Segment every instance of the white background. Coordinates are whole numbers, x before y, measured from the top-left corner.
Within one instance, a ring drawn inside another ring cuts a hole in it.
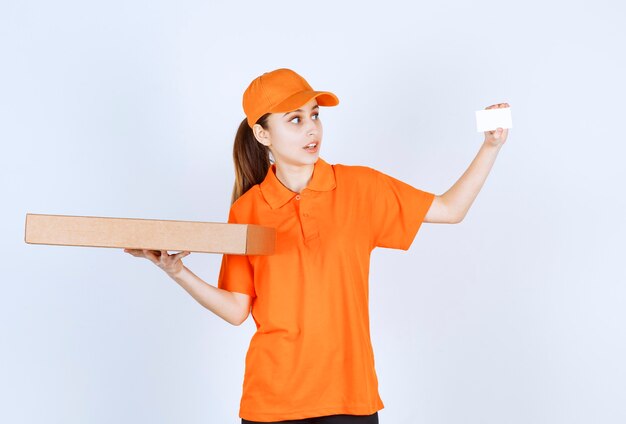
[[[488,179],[464,221],[458,225],[423,224],[409,252],[379,248],[372,253],[370,289],[371,330],[384,409],[379,412],[381,424],[404,423],[626,423],[626,295],[624,266],[624,149],[626,9],[620,1],[498,1],[376,2],[40,1],[1,1],[0,6],[0,89],[2,292],[0,299],[0,422],[14,423],[237,423],[246,349],[255,328],[251,316],[241,327],[233,327],[201,306],[155,265],[116,249],[31,245],[24,242],[25,215],[32,213],[226,222],[233,181],[232,146],[237,126],[244,117],[240,97],[252,78],[278,67],[290,67],[304,76],[315,89],[334,91],[341,105],[320,110],[325,133],[321,155],[327,162],[371,166],[422,189],[442,195],[461,176],[481,146],[484,135],[475,131],[475,111],[503,101],[511,105],[513,126]],[[192,253],[183,263],[210,284],[216,285],[221,255]]]

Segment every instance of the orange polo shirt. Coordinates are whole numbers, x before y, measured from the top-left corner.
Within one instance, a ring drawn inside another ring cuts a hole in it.
[[[252,187],[231,206],[228,222],[257,224],[276,228],[276,250],[272,256],[223,255],[217,287],[253,296],[251,311],[257,330],[251,339],[245,362],[244,380],[239,416],[250,421],[279,421],[338,414],[369,415],[385,407],[378,393],[378,383],[369,329],[368,278],[371,252],[376,246],[408,250],[435,196],[373,169],[363,166],[331,165],[318,157],[310,183],[300,194],[290,191],[277,178],[273,164],[263,182]]]

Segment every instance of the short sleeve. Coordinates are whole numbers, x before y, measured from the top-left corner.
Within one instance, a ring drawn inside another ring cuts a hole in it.
[[[375,175],[374,190],[374,200],[372,204],[371,229],[373,246],[406,250],[410,247],[435,197],[434,193],[423,191],[379,171],[373,170]]]
[[[256,297],[254,286],[254,272],[248,256],[244,255],[224,254],[222,260],[218,280],[218,288],[233,292],[248,294],[252,297]],[[239,223],[236,218],[232,207],[230,208],[228,223]]]

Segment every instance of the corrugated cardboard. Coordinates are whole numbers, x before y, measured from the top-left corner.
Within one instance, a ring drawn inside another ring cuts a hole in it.
[[[275,229],[259,225],[188,221],[80,216],[36,214],[26,213],[25,243],[36,244],[160,250],[249,255],[270,255],[274,253],[275,243]]]

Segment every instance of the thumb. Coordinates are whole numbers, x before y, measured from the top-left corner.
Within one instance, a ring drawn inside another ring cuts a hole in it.
[[[181,259],[186,256],[187,256],[192,252],[187,251],[183,251],[175,255],[175,260]]]

